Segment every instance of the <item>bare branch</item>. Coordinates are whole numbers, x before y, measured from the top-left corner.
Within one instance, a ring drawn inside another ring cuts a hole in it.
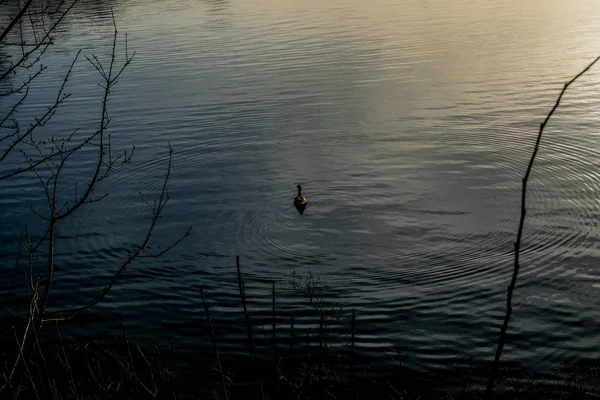
[[[20,59],[6,70],[0,77],[0,81],[4,79],[12,73],[18,67],[22,66],[23,62],[29,58],[34,52],[39,50],[40,52],[37,57],[34,61],[29,67],[30,67],[38,61],[43,53],[46,51],[51,42],[49,39],[52,32],[56,29],[72,8],[76,5],[79,0],[73,0],[70,4],[67,9],[63,11],[59,17],[48,30],[45,30],[45,34],[39,41],[39,46],[34,46],[33,49],[28,52],[24,52]]]
[[[13,18],[9,24],[0,34],[0,44],[3,42],[6,37],[18,22],[22,20],[23,15],[26,13],[29,8],[33,1],[34,0],[28,0],[17,15]]]
[[[59,320],[64,320],[72,318],[78,313],[87,309],[93,306],[103,299],[105,295],[109,292],[126,270],[131,263],[138,258],[142,258],[142,253],[146,250],[150,243],[154,230],[164,208],[168,201],[167,187],[170,176],[173,149],[169,146],[169,154],[167,171],[158,201],[153,209],[151,221],[142,243],[138,245],[133,253],[129,255],[113,276],[108,284],[94,297],[82,306],[74,307],[67,309],[58,310],[45,313],[44,322]],[[191,227],[181,237],[159,253],[144,257],[158,257],[163,255],[177,245],[185,238],[190,235]]]
[[[35,162],[24,153],[24,151],[21,151],[23,155],[28,161],[28,167],[20,167],[10,172],[0,176],[0,181],[11,177],[21,173],[29,171],[43,163],[46,163],[50,160],[60,154],[54,152],[45,155],[40,159]],[[71,148],[65,150],[65,159],[68,159],[68,157],[83,147],[88,144],[96,137],[97,133],[94,133],[79,144]],[[65,138],[57,138],[51,140],[64,141],[71,141],[72,137],[79,129],[78,127],[69,137]]]
[[[507,289],[507,298],[505,315],[501,329],[494,360],[492,364],[492,369],[487,383],[486,394],[491,397],[499,364],[505,341],[505,338],[512,311],[512,295],[515,288],[520,267],[520,250],[526,212],[526,203],[527,187],[528,181],[536,156],[538,152],[544,129],[558,107],[563,95],[569,87],[573,83],[590,69],[595,64],[600,60],[600,56],[598,56],[573,78],[564,85],[554,105],[540,126],[533,151],[530,158],[524,177],[522,179],[521,204],[521,210],[519,223],[516,240],[514,244],[514,262],[513,271],[510,283]]]
[[[187,237],[191,235],[191,233],[192,227],[190,226],[187,230],[184,235],[183,235],[178,239],[166,247],[161,251],[160,252],[147,255],[140,255],[139,258],[156,258],[160,257],[172,249],[180,243]]]
[[[43,178],[37,168],[35,167],[30,166],[43,188],[46,195],[46,200],[48,201],[48,205],[50,208],[51,204],[51,194],[50,194],[48,186],[48,182],[45,182]]]
[[[22,83],[17,89],[12,89],[6,92],[0,92],[0,97],[3,97],[11,95],[17,93],[21,93],[21,91],[25,88],[29,89],[28,88],[32,81],[36,78],[41,75],[43,71],[47,69],[47,66],[45,66],[41,65],[39,70],[33,75],[30,75],[27,80]]]
[[[93,192],[94,185],[98,182],[102,166],[103,166],[105,150],[104,135],[107,123],[108,107],[108,100],[110,92],[110,87],[114,84],[113,80],[113,73],[115,65],[115,60],[117,36],[118,32],[113,18],[114,30],[111,56],[111,60],[109,65],[108,72],[105,76],[105,87],[102,106],[100,125],[98,130],[99,144],[99,148],[98,159],[94,173],[89,182],[86,190],[76,203],[66,211],[55,216],[57,222],[69,216],[81,206],[86,203]],[[121,72],[128,64],[128,60],[121,69]]]
[[[0,123],[0,127],[4,127],[4,125],[9,118],[14,114],[20,105],[22,105],[28,95],[29,91],[29,88],[27,88],[25,93],[19,100],[16,104],[14,104],[10,111],[7,114]],[[0,143],[1,142],[13,136],[18,133],[18,127],[19,126],[15,127],[16,132],[15,133],[6,135],[5,137],[0,139]]]
[[[17,255],[14,270],[11,278],[2,303],[2,307],[0,307],[0,312],[2,312],[5,308],[9,298],[12,293],[13,283],[16,276],[20,264],[21,250],[23,247],[22,242],[22,238],[23,234],[21,233],[18,238],[19,244],[17,251]]]
[[[27,137],[31,137],[31,135],[35,129],[42,126],[49,121],[54,114],[56,110],[71,94],[63,94],[62,91],[64,89],[64,85],[63,85],[58,95],[57,100],[46,112],[41,118],[36,118],[35,123],[31,124],[25,133],[21,135],[17,135],[17,137],[8,147],[0,157],[0,163],[7,157],[18,144],[24,141]],[[65,81],[68,77],[68,74],[65,78]]]
[[[102,64],[94,54],[92,54],[92,56],[93,60],[86,56],[85,57],[95,68],[105,80],[108,80],[108,76],[104,70]]]

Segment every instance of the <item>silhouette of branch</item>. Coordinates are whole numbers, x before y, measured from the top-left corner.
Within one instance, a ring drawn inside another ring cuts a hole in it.
[[[18,144],[26,140],[27,137],[31,138],[32,134],[35,129],[44,125],[51,119],[57,109],[71,94],[64,93],[65,87],[67,82],[81,51],[79,51],[70,66],[63,80],[55,101],[41,117],[35,118],[35,123],[31,123],[25,134],[19,135],[19,129],[18,124],[15,128],[15,132],[4,137],[2,141],[15,136],[17,137],[6,149],[0,156],[0,164],[13,151]],[[6,179],[8,177],[13,176],[19,173],[31,170],[31,168],[25,168],[27,169],[13,171],[0,176],[0,180]],[[24,100],[27,95],[27,91],[25,95],[11,110],[9,115],[13,113],[16,109]],[[39,145],[43,144],[32,140],[28,143],[36,148],[40,152]],[[47,160],[53,157],[56,154],[51,154],[46,157],[41,157]]]
[[[146,233],[141,241],[116,269],[112,277],[91,299],[69,309],[53,310],[51,295],[55,272],[55,244],[57,240],[57,226],[84,205],[102,200],[107,194],[97,194],[97,183],[105,179],[131,161],[135,147],[118,154],[113,153],[111,135],[106,132],[110,122],[108,104],[111,90],[135,56],[135,52],[129,53],[125,36],[125,61],[116,59],[118,31],[113,13],[112,18],[114,30],[110,60],[104,64],[95,54],[86,58],[103,78],[99,86],[103,88],[101,113],[96,130],[92,133],[81,136],[75,136],[79,128],[72,130],[67,136],[34,137],[53,117],[60,107],[70,96],[65,90],[81,51],[73,59],[53,102],[24,129],[15,116],[20,108],[28,99],[29,89],[33,81],[44,73],[47,67],[40,65],[39,70],[31,74],[14,88],[0,94],[3,98],[13,96],[16,101],[0,121],[0,181],[26,172],[41,185],[47,202],[40,211],[31,206],[32,213],[43,221],[43,231],[41,237],[32,237],[27,230],[17,238],[19,243],[15,272],[22,268],[29,296],[27,312],[14,316],[23,318],[25,329],[17,343],[20,351],[3,372],[4,383],[0,387],[0,392],[19,393],[28,364],[36,350],[35,346],[40,330],[45,323],[69,319],[100,302],[124,274],[131,263],[140,258],[155,258],[163,256],[190,235],[191,227],[179,238],[164,246],[156,246],[152,241],[155,229],[169,200],[168,183],[171,171],[173,150],[169,144],[168,166],[159,197],[152,205],[142,196],[143,201],[151,208],[151,219]],[[52,41],[51,35],[78,0],[61,1],[57,8],[43,5],[38,12],[33,10],[32,0],[28,0],[28,10],[20,9],[18,17],[9,29],[2,30],[2,46],[7,44],[6,36],[12,31],[11,36],[20,36],[18,60],[0,72],[0,82],[11,74],[27,70],[37,64]],[[79,184],[75,181],[74,197],[71,193],[63,200],[62,181],[67,179],[66,169],[72,156],[88,145],[96,147],[91,175],[83,185],[84,189],[78,193]],[[38,263],[41,246],[47,246],[47,250],[43,252],[43,273],[34,270]],[[13,161],[15,154],[23,157],[24,162],[17,167],[3,161],[8,160]],[[50,15],[55,15],[57,19],[47,28],[44,21]],[[11,281],[7,296],[9,296],[13,285]],[[31,25],[27,28],[26,14]]]
[[[212,320],[204,294],[203,288],[200,288],[201,296],[209,329],[213,350],[217,364],[218,371],[220,378],[221,387],[224,399],[228,400],[228,396],[222,366],[219,355],[218,349],[216,343],[216,339],[212,323]]]
[[[96,296],[83,305],[66,309],[52,311],[45,313],[44,323],[51,321],[59,321],[71,319],[77,314],[93,306],[103,299],[105,295],[109,292],[123,274],[131,263],[138,258],[142,258],[142,254],[149,246],[156,226],[169,199],[168,192],[168,182],[170,177],[173,149],[169,145],[169,154],[167,170],[163,183],[159,199],[156,203],[152,213],[151,221],[142,243],[136,246],[135,251],[131,253],[115,273],[108,284],[104,288],[100,290]],[[190,234],[191,226],[180,238],[159,253],[145,256],[143,257],[160,257],[177,245]]]
[[[0,44],[2,43],[10,32],[16,25],[20,20],[21,22],[22,18],[32,4],[33,0],[28,0],[23,6],[19,12],[11,21],[8,25],[0,34]]]
[[[70,207],[64,212],[54,216],[57,222],[69,216],[82,205],[89,201],[89,197],[93,192],[94,185],[99,181],[107,177],[111,169],[113,162],[111,159],[109,162],[109,166],[104,174],[101,174],[102,166],[105,165],[104,160],[106,151],[105,138],[104,134],[108,123],[108,101],[111,89],[116,82],[113,76],[115,69],[116,49],[117,35],[118,33],[113,14],[113,24],[114,28],[113,41],[110,64],[109,63],[108,73],[102,75],[104,78],[104,95],[102,104],[102,108],[100,124],[97,134],[99,141],[99,147],[98,158],[93,176],[89,181],[88,187],[84,193],[74,205]],[[126,59],[122,66],[116,73],[118,77],[131,62],[135,54],[135,52],[130,58]],[[104,69],[90,61],[98,69]],[[127,163],[131,157],[126,158]]]
[[[492,393],[497,373],[500,360],[505,342],[506,334],[512,311],[512,298],[520,267],[520,255],[521,243],[526,213],[526,198],[528,181],[540,144],[544,129],[557,108],[565,92],[575,81],[589,70],[596,62],[600,60],[600,55],[590,63],[585,68],[569,81],[565,83],[554,105],[540,126],[533,151],[530,158],[524,177],[522,179],[521,202],[521,210],[519,223],[516,240],[514,244],[514,261],[512,277],[507,289],[506,311],[501,329],[497,347],[490,375],[487,384],[486,392],[489,398]]]
[[[18,68],[30,68],[38,62],[39,62],[42,56],[52,42],[51,35],[56,29],[71,10],[78,2],[80,0],[73,0],[66,9],[60,12],[59,16],[47,30],[44,28],[44,33],[40,40],[35,38],[36,43],[32,47],[32,49],[26,52],[24,49],[26,43],[22,39],[20,45],[23,50],[21,58],[9,66],[5,72],[0,75],[0,82],[12,73]],[[30,64],[26,65],[23,63],[33,55],[34,55],[37,50],[39,52]],[[5,29],[7,35],[15,27],[11,20],[12,25],[10,29]],[[21,23],[23,15],[22,17],[13,19],[17,23]],[[58,14],[59,5],[56,11]],[[43,9],[40,14],[44,13]]]
[[[192,227],[190,226],[187,230],[184,235],[183,235],[178,239],[169,245],[159,252],[146,255],[140,255],[139,258],[159,258],[182,242],[186,237],[191,235],[191,231]]]
[[[9,90],[9,91],[4,92],[0,92],[0,97],[4,97],[18,93],[21,93],[23,89],[28,88],[32,81],[42,74],[47,68],[47,66],[40,66],[39,70],[34,73],[34,74],[29,76],[18,88]]]
[[[21,97],[17,103],[15,103],[11,109],[0,122],[0,128],[6,128],[13,129],[18,131],[18,123],[14,120],[13,119],[14,126],[10,127],[5,127],[4,125],[8,120],[16,111],[21,104],[23,104],[23,103],[28,95],[29,88],[27,88],[25,94]],[[14,134],[8,134],[3,138],[0,139],[0,143],[1,142],[15,135],[17,133],[12,133]]]

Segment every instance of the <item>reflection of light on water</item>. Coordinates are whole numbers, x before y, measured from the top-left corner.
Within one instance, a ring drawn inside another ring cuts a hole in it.
[[[583,273],[577,273],[574,277],[576,278],[588,280],[600,280],[600,276],[596,276]]]
[[[600,51],[600,42],[591,40],[587,48],[574,46],[594,36],[575,29],[597,19],[598,9],[581,14],[582,6],[563,3],[571,12],[563,14],[558,0],[541,15],[530,5],[514,2],[429,2],[378,0],[367,8],[361,0],[292,2],[271,1],[162,1],[149,8],[146,1],[123,1],[116,17],[127,23],[131,50],[139,50],[131,71],[126,71],[111,100],[111,130],[116,140],[140,145],[133,164],[112,179],[111,201],[65,226],[73,242],[63,246],[70,251],[88,242],[87,249],[73,256],[75,277],[87,278],[125,253],[136,228],[128,222],[142,220],[143,203],[130,195],[138,190],[155,191],[160,185],[166,140],[176,148],[168,215],[158,235],[173,235],[180,225],[196,224],[193,239],[183,243],[170,261],[131,268],[122,284],[132,290],[131,299],[118,300],[106,308],[128,320],[148,298],[158,319],[163,313],[174,325],[194,314],[197,287],[209,283],[215,286],[215,302],[231,301],[231,307],[217,307],[227,324],[239,304],[223,294],[225,288],[235,290],[232,261],[236,251],[242,255],[245,274],[285,281],[293,268],[311,269],[349,293],[347,299],[365,310],[364,344],[382,350],[388,332],[396,332],[394,342],[413,347],[416,355],[433,364],[446,354],[432,346],[432,338],[459,352],[488,357],[488,336],[496,339],[497,331],[479,332],[499,315],[512,262],[512,246],[518,215],[520,184],[540,119],[554,100],[564,76],[591,52]],[[597,166],[600,152],[596,71],[568,94],[550,125],[532,175],[522,262],[526,304],[520,307],[532,325],[513,327],[524,336],[520,344],[546,356],[555,354],[560,335],[539,335],[566,326],[574,314],[593,314],[599,300],[591,288],[600,288],[600,276],[596,276],[600,179]],[[70,37],[67,48],[96,48],[97,42],[110,37],[109,20],[91,20],[90,35]],[[305,182],[311,204],[302,219],[291,206],[298,181]],[[95,97],[73,102],[66,119],[88,118]],[[82,67],[76,85],[95,84],[95,77]],[[553,303],[570,305],[562,314],[537,312]],[[108,211],[126,215],[121,223],[103,221]],[[19,204],[14,198],[0,198],[2,212]],[[46,63],[60,66],[61,54],[49,52]],[[583,257],[588,257],[589,271],[574,274]],[[27,189],[22,181],[14,179],[12,189],[22,195]],[[440,327],[454,334],[433,336],[431,326]],[[168,292],[168,303],[156,300],[155,292]],[[582,341],[580,352],[596,351]],[[65,292],[78,284],[74,279],[65,284]]]
[[[556,293],[554,294],[550,294],[546,296],[540,295],[529,296],[526,301],[533,303],[537,303],[535,302],[531,302],[531,300],[536,300],[549,303],[560,304],[572,303],[574,301],[566,296],[567,295],[561,294]]]

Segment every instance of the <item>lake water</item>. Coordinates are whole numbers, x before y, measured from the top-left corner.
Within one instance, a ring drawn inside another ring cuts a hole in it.
[[[199,288],[205,287],[219,334],[231,341],[230,353],[244,352],[244,330],[235,277],[235,254],[241,255],[251,313],[256,322],[270,316],[270,282],[275,279],[282,326],[297,304],[297,297],[287,284],[294,270],[302,276],[310,272],[328,286],[327,295],[346,309],[357,308],[357,344],[383,362],[399,355],[418,369],[448,368],[464,359],[492,360],[503,314],[519,214],[521,181],[541,122],[552,106],[563,84],[600,53],[600,9],[594,0],[466,1],[384,0],[276,1],[272,0],[122,1],[82,1],[66,21],[43,61],[50,68],[33,86],[30,100],[17,114],[23,125],[47,107],[78,49],[107,61],[112,38],[111,7],[121,34],[119,60],[124,59],[124,32],[134,59],[111,94],[109,130],[115,151],[137,146],[133,162],[100,186],[111,194],[101,202],[87,206],[59,227],[57,275],[54,295],[55,305],[81,303],[96,293],[143,235],[148,223],[148,210],[138,193],[157,195],[166,167],[169,141],[174,150],[169,203],[155,233],[159,243],[168,243],[192,225],[194,234],[164,258],[134,263],[104,302],[89,314],[79,333],[100,336],[119,332],[124,321],[135,340],[149,343],[172,340],[186,350],[207,341]],[[568,363],[598,359],[600,288],[600,199],[600,70],[597,66],[569,90],[547,128],[530,181],[521,268],[504,360],[549,369]],[[44,210],[43,192],[34,175],[24,175],[0,182],[0,249],[3,279],[12,275],[18,233],[28,224],[33,235],[40,230],[29,204]],[[101,100],[100,76],[82,56],[67,87],[72,96],[43,134],[63,134],[79,127],[88,134],[98,128]],[[96,148],[91,148],[65,172],[64,197],[72,194],[73,182],[90,176]],[[299,182],[311,203],[302,217],[291,206]],[[0,48],[3,69],[12,48]],[[0,98],[0,109],[6,111],[14,99]],[[9,84],[22,82],[25,75],[16,75]],[[348,313],[339,323],[349,325]]]

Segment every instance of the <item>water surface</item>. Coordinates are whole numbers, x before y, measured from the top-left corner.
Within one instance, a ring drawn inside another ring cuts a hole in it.
[[[168,243],[192,225],[194,234],[167,257],[134,264],[105,301],[89,314],[85,330],[100,335],[118,331],[123,321],[138,340],[172,340],[193,348],[204,335],[199,287],[203,286],[213,305],[217,329],[240,345],[229,348],[233,353],[244,348],[240,308],[236,295],[235,254],[241,255],[252,311],[258,320],[270,312],[270,279],[277,281],[283,318],[290,313],[296,298],[286,285],[294,272],[319,276],[333,298],[347,309],[357,308],[359,345],[384,361],[399,353],[421,368],[449,367],[463,358],[491,359],[503,313],[519,214],[520,184],[540,123],[552,106],[562,86],[600,52],[600,11],[594,1],[389,1],[161,1],[81,2],[43,60],[50,70],[33,88],[32,99],[18,114],[23,124],[47,106],[77,50],[107,58],[112,36],[111,7],[121,33],[127,32],[129,51],[137,54],[114,90],[110,101],[110,131],[115,150],[136,146],[134,161],[101,186],[111,196],[80,211],[59,228],[56,304],[70,304],[88,299],[142,238],[150,215],[138,192],[156,196],[165,173],[169,142],[174,150],[169,204],[155,234],[160,243]],[[546,131],[530,183],[521,268],[505,359],[545,368],[598,357],[599,241],[599,72],[592,70],[570,89]],[[39,230],[28,203],[43,206],[43,194],[35,178],[25,174],[0,185],[0,248],[8,277],[14,264],[15,237],[28,222],[31,231]],[[51,135],[77,128],[89,133],[98,128],[101,97],[98,72],[82,58],[68,87],[74,95],[44,132]],[[70,180],[90,177],[95,149],[90,148],[66,173]],[[293,208],[292,202],[298,182],[311,202],[302,218]],[[13,104],[0,98],[1,110]]]

